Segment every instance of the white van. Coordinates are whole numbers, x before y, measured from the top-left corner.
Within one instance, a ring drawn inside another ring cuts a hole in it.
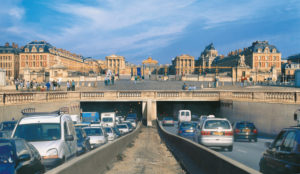
[[[49,169],[57,166],[69,159],[76,156],[77,148],[77,139],[76,134],[71,117],[69,115],[63,114],[63,115],[58,112],[54,112],[50,113],[28,113],[23,116],[18,122],[12,134],[12,138],[22,138],[33,145],[39,152],[42,158],[42,162],[45,167]]]
[[[104,112],[106,113],[101,113],[101,126],[106,127],[114,127],[116,124],[116,116],[115,112]]]
[[[79,115],[70,115],[71,118],[74,124],[77,124],[81,122],[80,117]]]
[[[183,122],[187,122],[191,121],[191,111],[189,110],[179,110],[178,113],[178,123]]]

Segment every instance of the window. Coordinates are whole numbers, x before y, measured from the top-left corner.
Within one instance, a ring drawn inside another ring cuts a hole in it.
[[[68,123],[64,122],[64,134],[65,136],[70,134],[68,132],[67,124]]]
[[[281,131],[283,132],[280,132],[278,136],[277,136],[275,140],[270,147],[271,148],[275,148],[276,150],[280,150],[282,144],[283,138],[284,140],[285,131]]]
[[[296,133],[293,131],[289,131],[291,132],[288,132],[285,138],[283,143],[282,144],[281,151],[284,151],[291,152],[296,145],[297,144],[296,139]]]
[[[30,153],[27,148],[25,144],[24,140],[15,140],[16,150],[18,158],[20,155],[26,154],[30,154]]]
[[[261,56],[260,55],[258,60],[261,60]]]
[[[27,48],[25,48],[25,52],[29,52],[29,49]]]
[[[269,63],[267,61],[266,66],[267,67],[269,67]]]

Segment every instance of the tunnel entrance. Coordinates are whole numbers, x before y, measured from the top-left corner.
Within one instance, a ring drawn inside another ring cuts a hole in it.
[[[116,115],[119,116],[127,116],[128,113],[136,113],[140,121],[142,118],[142,102],[81,102],[80,105],[81,110],[82,108],[82,112],[98,112],[99,114],[99,115],[104,112],[116,112]]]
[[[177,119],[177,114],[179,110],[184,110],[182,109],[191,110],[192,115],[196,115],[200,117],[202,115],[206,115],[213,114],[217,117],[221,117],[220,113],[219,115],[220,106],[220,102],[196,101],[198,102],[191,101],[187,101],[173,102],[168,101],[164,102],[157,102],[157,116],[160,121],[163,117],[169,116],[167,117],[173,117],[176,121]]]

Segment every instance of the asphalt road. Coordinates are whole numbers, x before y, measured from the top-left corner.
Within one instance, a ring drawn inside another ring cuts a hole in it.
[[[221,151],[218,149],[213,149],[228,157],[256,170],[259,170],[259,162],[263,152],[267,149],[266,148],[264,144],[266,142],[270,142],[273,140],[262,138],[258,138],[258,142],[252,142],[244,141],[234,142],[233,148],[232,152],[225,151]],[[177,134],[177,123],[173,127],[165,126],[164,129],[173,134]]]

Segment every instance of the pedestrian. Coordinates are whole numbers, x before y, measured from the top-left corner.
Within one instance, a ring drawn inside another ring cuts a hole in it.
[[[114,75],[112,75],[111,80],[112,85],[114,85]]]
[[[135,81],[134,81],[136,85],[137,80],[137,76],[135,76]]]
[[[30,88],[32,92],[33,90],[33,81],[31,79],[30,84]]]
[[[72,91],[75,91],[75,82],[76,81],[72,80]]]
[[[20,82],[21,91],[22,90],[23,92],[24,83],[22,79]]]
[[[62,79],[60,77],[57,83],[59,91],[61,88],[61,81]]]
[[[187,88],[187,86],[185,82],[182,87],[182,90],[186,90]]]
[[[71,82],[67,81],[67,91],[70,91],[70,83]]]
[[[46,83],[47,92],[48,90],[49,92],[50,88],[51,85],[49,81]]]
[[[27,81],[26,86],[27,87],[27,91],[31,90],[30,89],[30,83],[31,82]]]
[[[16,90],[18,91],[19,85],[19,80],[17,78],[15,81]]]
[[[108,84],[108,76],[105,76],[104,82],[106,87]]]

